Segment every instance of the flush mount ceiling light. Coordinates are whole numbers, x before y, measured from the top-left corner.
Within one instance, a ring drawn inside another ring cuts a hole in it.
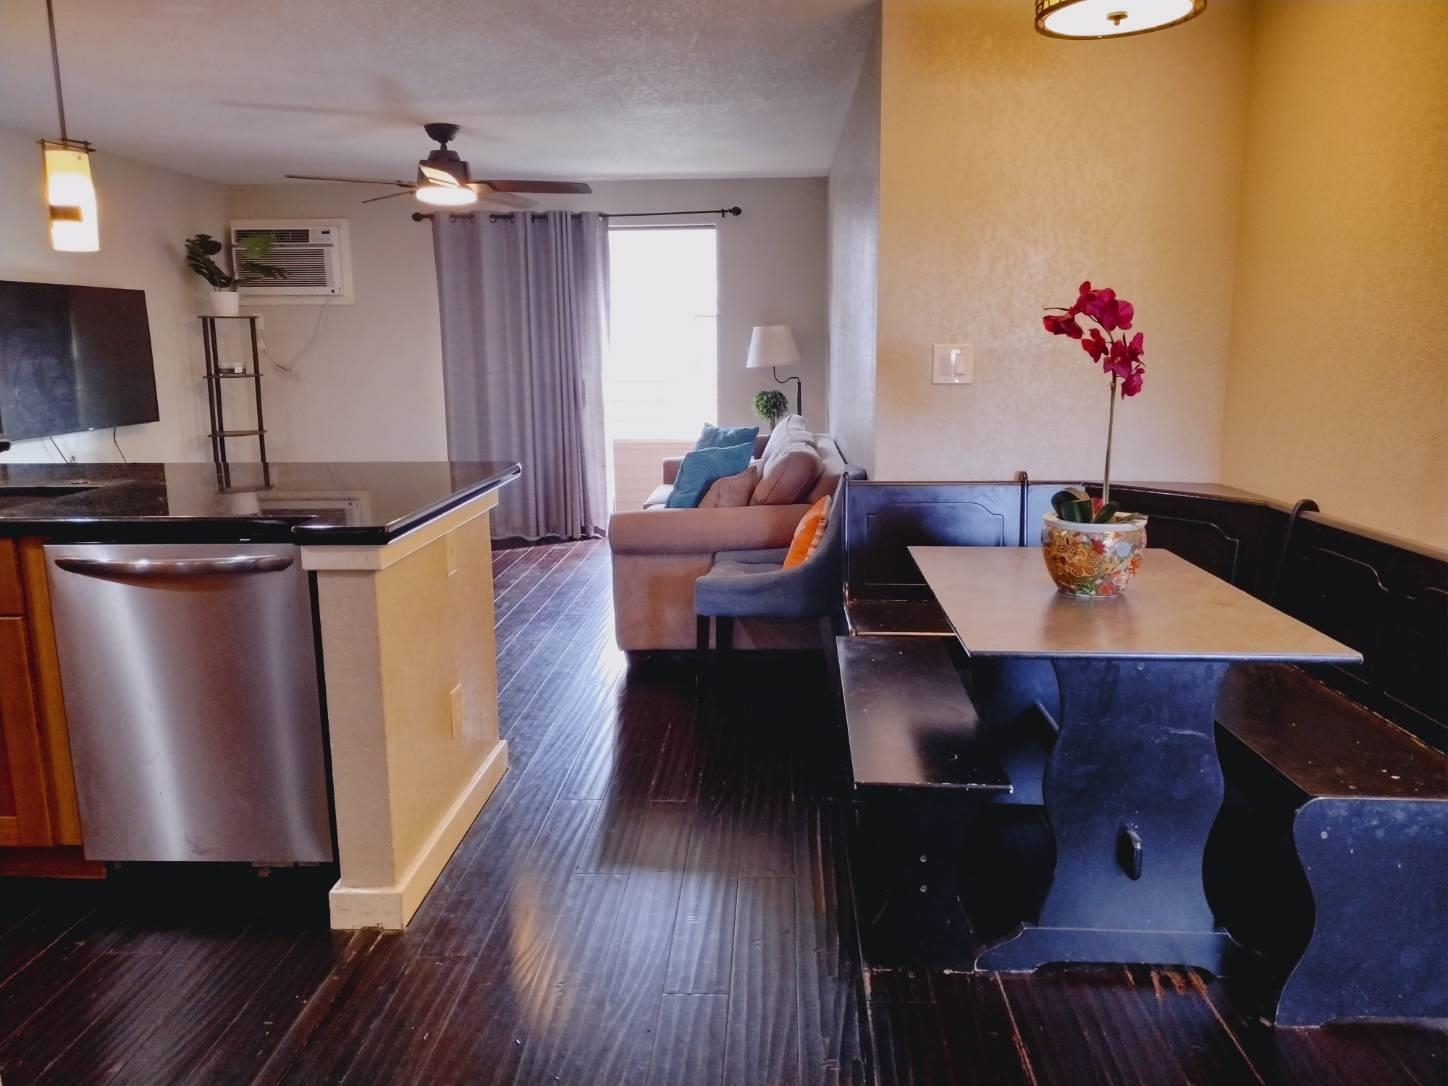
[[[60,131],[59,139],[40,139],[43,152],[51,243],[54,251],[93,252],[99,249],[98,214],[96,194],[90,168],[90,155],[93,149],[87,141],[70,139],[66,122],[52,0],[46,0],[46,7]]]
[[[1097,39],[1129,36],[1166,28],[1186,22],[1206,9],[1207,0],[1035,0],[1035,25],[1038,32],[1046,36],[1070,39]]]

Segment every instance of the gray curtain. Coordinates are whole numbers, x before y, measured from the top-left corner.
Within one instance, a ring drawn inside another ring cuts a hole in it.
[[[598,214],[530,213],[496,216],[480,210],[469,219],[440,212],[433,221],[440,304],[449,457],[453,460],[519,461],[523,477],[501,489],[492,524],[494,538],[575,539],[597,534],[606,522],[605,442],[602,403],[602,366],[608,308],[608,248],[606,223]]]

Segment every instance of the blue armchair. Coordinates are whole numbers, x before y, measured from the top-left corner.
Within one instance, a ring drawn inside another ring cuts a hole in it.
[[[789,570],[781,568],[788,549],[725,551],[716,554],[708,572],[694,583],[698,650],[707,651],[712,627],[715,648],[724,652],[731,648],[734,618],[820,619],[839,615],[843,606],[844,559],[843,546],[846,492],[850,478],[864,478],[863,470],[851,467],[842,478],[832,498],[824,537],[812,558]]]

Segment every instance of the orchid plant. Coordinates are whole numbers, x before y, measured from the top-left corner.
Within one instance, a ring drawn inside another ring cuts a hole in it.
[[[1144,335],[1139,331],[1128,340],[1125,333],[1132,329],[1134,306],[1109,288],[1094,289],[1089,281],[1080,284],[1077,301],[1070,307],[1048,307],[1042,324],[1047,332],[1079,341],[1083,349],[1110,377],[1110,403],[1102,495],[1098,505],[1077,489],[1059,492],[1053,499],[1053,506],[1062,520],[1080,523],[1110,523],[1119,508],[1110,501],[1110,471],[1115,405],[1119,388],[1121,398],[1135,396],[1141,391],[1144,378]],[[1083,316],[1095,326],[1086,331],[1078,321]]]

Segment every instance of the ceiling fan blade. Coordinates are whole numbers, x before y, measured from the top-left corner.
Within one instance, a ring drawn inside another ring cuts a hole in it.
[[[416,192],[414,188],[409,188],[379,196],[366,199],[360,202],[366,204],[405,195],[412,195]]]
[[[414,187],[412,183],[394,180],[365,179],[286,174],[284,176],[289,179],[308,180],[314,181],[351,183],[394,186],[409,189]]]
[[[452,173],[432,166],[425,162],[419,162],[419,170],[429,183],[438,186],[448,188],[457,188],[461,187],[458,179]]]
[[[477,192],[481,201],[497,206],[520,210],[524,210],[534,207],[537,202],[522,196],[511,193],[497,191],[488,184],[475,182],[471,187]]]
[[[577,182],[526,180],[499,180],[487,179],[484,183],[499,192],[553,194],[571,194],[584,195],[593,193],[591,186],[585,183]]]

